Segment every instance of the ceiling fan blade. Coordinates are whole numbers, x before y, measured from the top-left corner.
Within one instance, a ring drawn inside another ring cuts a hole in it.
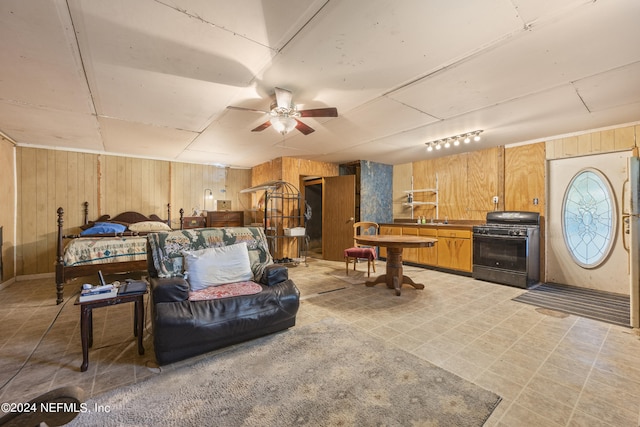
[[[300,117],[338,117],[337,108],[333,107],[325,108],[311,109],[297,111],[300,113]]]
[[[305,135],[307,135],[315,131],[314,130],[314,129],[300,121],[296,119],[297,124],[296,125],[296,129],[298,130]]]
[[[285,89],[275,87],[275,91],[277,106],[280,108],[288,109],[292,107],[292,93]]]
[[[252,128],[252,132],[257,132],[262,131],[266,129],[270,126],[271,126],[271,122],[270,121],[266,121],[266,122],[253,129]]]
[[[261,113],[268,114],[269,112],[267,111],[249,108],[232,106],[227,106],[227,109],[239,110],[244,111],[248,111]]]

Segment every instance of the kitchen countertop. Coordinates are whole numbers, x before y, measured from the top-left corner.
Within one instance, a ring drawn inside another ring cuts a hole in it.
[[[404,225],[409,226],[432,227],[447,227],[466,228],[471,229],[475,225],[484,224],[484,221],[474,220],[450,220],[445,224],[443,220],[440,220],[432,222],[428,222],[424,224],[420,223],[421,224],[417,223],[417,219],[394,219],[394,223],[390,223],[380,224],[381,225],[402,226]]]

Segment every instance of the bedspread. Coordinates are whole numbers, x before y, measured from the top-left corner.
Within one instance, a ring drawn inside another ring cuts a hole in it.
[[[115,263],[120,262],[131,261],[146,260],[146,237],[134,236],[128,236],[124,237],[95,237],[79,238],[71,240],[65,248],[65,252],[63,261],[65,266],[73,266],[93,264]]]

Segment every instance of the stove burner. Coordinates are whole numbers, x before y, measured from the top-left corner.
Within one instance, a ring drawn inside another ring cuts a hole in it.
[[[539,229],[539,213],[535,212],[506,211],[492,212],[487,214],[487,224],[477,225],[473,227],[473,233],[479,235],[512,236],[528,236],[534,231]]]

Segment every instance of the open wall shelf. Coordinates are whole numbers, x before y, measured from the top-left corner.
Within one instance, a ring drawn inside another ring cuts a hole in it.
[[[439,192],[438,187],[438,176],[436,173],[435,178],[435,183],[436,183],[434,188],[418,189],[413,189],[413,175],[411,178],[411,189],[403,192],[407,194],[407,202],[403,202],[403,206],[407,206],[411,208],[411,219],[415,218],[414,217],[414,207],[419,206],[426,205],[430,205],[435,207],[435,218],[439,218],[438,205]],[[415,193],[431,193],[435,196],[433,201],[415,201]]]

